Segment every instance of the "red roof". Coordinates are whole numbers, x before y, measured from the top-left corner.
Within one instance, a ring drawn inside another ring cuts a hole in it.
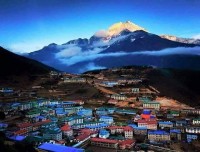
[[[61,141],[56,141],[56,143],[61,144],[63,144],[67,142],[64,140],[59,140]]]
[[[127,127],[124,127],[124,131],[133,131],[133,128],[129,126],[125,126]]]
[[[14,134],[17,135],[22,135],[27,133],[27,130],[17,130],[19,131],[15,131]]]
[[[111,127],[106,127],[111,130],[122,129],[124,131],[132,131],[134,129],[132,127],[128,126],[109,126]]]
[[[20,128],[26,128],[32,126],[32,124],[30,123],[24,122],[26,123],[21,123],[16,125]]]
[[[157,120],[155,119],[141,119],[137,121],[138,123],[139,125],[139,123],[152,124],[157,124]]]
[[[46,123],[48,123],[52,121],[48,119],[47,120],[39,122],[34,123],[33,126],[40,126]]]
[[[113,140],[101,138],[91,138],[91,141],[94,142],[99,142],[108,143],[115,144],[119,142],[115,140]]]
[[[129,139],[119,142],[120,145],[131,145],[135,143],[135,141],[131,139]]]
[[[81,134],[91,134],[89,135],[97,133],[97,131],[93,131],[89,129],[83,128],[85,129],[80,129]]]
[[[75,139],[79,141],[83,141],[84,140],[90,136],[90,134],[84,133],[86,134],[82,134],[76,137]]]
[[[63,125],[65,126],[61,127],[61,130],[64,131],[70,131],[71,129],[72,128],[68,125]]]
[[[150,119],[150,115],[148,114],[141,114],[141,117],[145,119]]]

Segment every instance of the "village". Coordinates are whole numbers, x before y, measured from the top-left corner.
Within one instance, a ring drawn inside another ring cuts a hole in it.
[[[127,74],[125,70],[119,74],[124,69],[112,69],[111,73],[115,73],[115,75],[107,75],[103,72],[97,73],[89,73],[78,75],[64,74],[53,71],[49,74],[50,80],[56,80],[58,86],[77,86],[88,85],[98,90],[100,95],[92,98],[84,97],[85,90],[79,90],[75,92],[80,94],[76,94],[68,99],[69,93],[66,95],[64,91],[53,84],[47,92],[44,85],[33,86],[30,90],[25,92],[17,90],[8,86],[0,89],[1,99],[0,97],[1,110],[0,131],[4,133],[6,137],[6,143],[11,145],[17,142],[23,142],[32,143],[36,150],[42,152],[58,152],[62,151],[85,152],[98,152],[102,151],[109,152],[144,151],[148,150],[155,151],[184,151],[182,146],[192,144],[199,148],[200,130],[200,109],[191,107],[188,105],[167,97],[159,96],[159,90],[145,83],[146,79],[144,76],[135,74],[134,76]],[[26,95],[26,100],[19,100]],[[6,102],[2,99],[8,99],[10,100]]]

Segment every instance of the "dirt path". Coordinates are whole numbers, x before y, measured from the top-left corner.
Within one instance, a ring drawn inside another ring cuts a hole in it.
[[[96,88],[102,92],[106,94],[117,94],[117,93],[107,89],[98,85],[95,85]]]

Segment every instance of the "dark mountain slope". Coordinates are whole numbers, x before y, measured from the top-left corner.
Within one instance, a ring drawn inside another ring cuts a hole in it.
[[[185,70],[165,69],[160,69],[158,70],[151,70],[147,75],[147,79],[148,77],[149,81],[148,83],[156,88],[160,91],[161,95],[165,96],[170,97],[177,100],[192,106],[200,106],[200,88],[199,90],[200,82],[200,71]]]
[[[112,79],[114,77],[118,77],[121,75],[131,75],[134,77],[140,77],[144,78],[144,80],[142,84],[148,86],[152,86],[157,89],[160,93],[159,96],[163,96],[174,99],[178,101],[189,105],[195,107],[199,107],[200,105],[200,88],[199,90],[200,82],[200,71],[196,70],[171,69],[167,68],[156,68],[144,66],[129,66],[125,67],[117,68],[119,69],[124,69],[122,70],[115,71],[109,70],[103,70],[89,71],[85,73],[95,73],[93,74],[103,73],[105,77]]]
[[[154,34],[148,33],[144,31],[136,31],[131,33],[130,33],[126,38],[115,43],[111,45],[110,46],[109,48],[103,51],[103,53],[118,52],[122,51],[124,52],[128,52],[145,51],[162,50],[162,49],[180,47],[193,47],[196,45],[192,44],[188,44],[177,42],[162,38],[159,36]]]
[[[20,83],[26,80],[30,81],[31,84],[31,79],[28,79],[34,76],[47,74],[52,70],[56,70],[39,62],[25,57],[20,56],[10,52],[7,50],[1,47],[0,48],[0,83],[1,85],[9,83],[9,84],[14,85],[13,83],[19,84]]]
[[[1,47],[0,48],[0,67],[1,71],[0,76],[18,75],[26,74],[30,75],[45,74],[49,72],[49,71],[54,69],[41,63],[37,61],[29,59],[25,57],[20,56],[10,52]]]

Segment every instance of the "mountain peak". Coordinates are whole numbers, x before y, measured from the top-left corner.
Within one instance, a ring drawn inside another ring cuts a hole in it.
[[[145,29],[135,24],[130,21],[125,21],[127,22],[119,22],[114,24],[108,29],[109,35],[114,36],[112,35],[117,35],[121,32],[125,30],[128,30],[132,32],[139,30],[147,31]]]

